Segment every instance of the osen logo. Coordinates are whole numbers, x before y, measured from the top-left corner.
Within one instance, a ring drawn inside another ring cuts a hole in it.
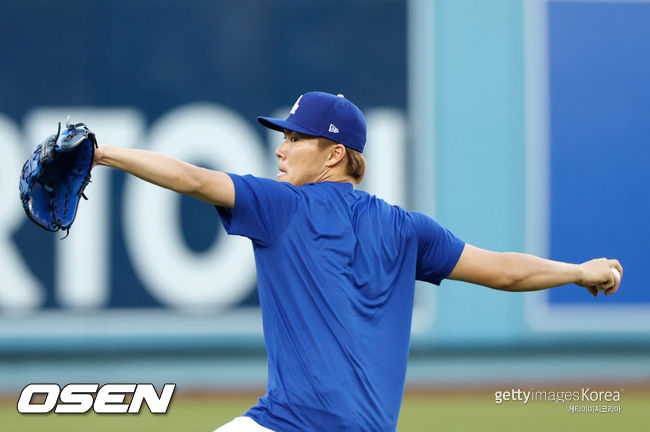
[[[96,413],[105,414],[136,414],[140,412],[143,402],[147,403],[150,413],[155,414],[166,414],[177,384],[165,384],[159,397],[153,384],[106,384],[100,387],[99,384],[69,384],[61,389],[58,384],[44,383],[34,383],[26,386],[22,391],[17,404],[18,412],[24,414],[44,414],[53,411],[58,414],[82,414],[87,412],[92,408]],[[133,394],[130,403],[125,402],[127,394]],[[44,400],[40,402],[40,398],[34,398],[38,395],[44,396]]]

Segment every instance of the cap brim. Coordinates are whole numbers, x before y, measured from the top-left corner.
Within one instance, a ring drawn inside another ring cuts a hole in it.
[[[318,134],[293,122],[287,121],[289,120],[284,120],[267,117],[258,116],[257,119],[260,124],[268,128],[278,131],[282,132],[286,129],[287,130],[293,131],[307,135],[318,136]]]

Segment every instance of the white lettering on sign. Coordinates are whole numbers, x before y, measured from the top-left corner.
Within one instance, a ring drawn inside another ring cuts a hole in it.
[[[236,236],[221,238],[208,251],[198,254],[188,248],[182,236],[179,211],[180,195],[129,176],[126,181],[123,214],[126,241],[132,262],[153,296],[166,305],[194,309],[207,309],[222,308],[239,301],[248,294],[255,281],[255,267],[252,248],[248,239]],[[198,104],[178,108],[158,120],[152,127],[149,140],[151,150],[188,161],[201,162],[227,172],[265,174],[262,146],[258,137],[246,122],[230,110],[213,105]],[[221,224],[215,209],[214,217],[204,222],[210,224]]]
[[[2,143],[3,154],[0,160],[0,216],[0,261],[2,265],[2,276],[0,280],[0,309],[4,312],[19,312],[34,309],[40,306],[44,300],[43,288],[27,266],[12,240],[12,234],[27,220],[19,198],[19,177],[23,165],[29,153],[21,148],[21,134],[11,120],[0,114],[0,143]]]

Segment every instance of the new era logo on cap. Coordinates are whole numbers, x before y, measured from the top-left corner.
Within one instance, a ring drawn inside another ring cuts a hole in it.
[[[286,120],[264,117],[257,117],[258,121],[264,126],[281,132],[285,129],[313,136],[323,137],[344,145],[359,152],[363,152],[366,140],[366,121],[360,109],[341,94],[337,95],[321,92],[309,92],[300,96],[293,106]]]

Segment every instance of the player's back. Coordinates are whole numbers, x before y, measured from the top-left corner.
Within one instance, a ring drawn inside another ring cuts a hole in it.
[[[408,351],[417,247],[408,219],[408,213],[364,192],[355,191],[350,184],[318,183],[300,187],[301,202],[294,211],[291,223],[273,245],[256,249],[259,273],[267,273],[271,267],[276,277],[258,282],[263,312],[278,311],[264,321],[269,363],[268,408],[283,417],[300,412],[300,430],[395,430],[401,400]]]
[[[280,431],[395,431],[403,391],[409,343],[414,284],[419,272],[435,284],[450,271],[449,262],[455,262],[453,257],[437,267],[439,243],[422,239],[439,237],[440,227],[430,218],[392,206],[375,197],[354,189],[350,183],[321,182],[299,187],[249,176],[232,176],[236,191],[234,210],[220,209],[222,220],[229,233],[245,235],[253,240],[269,367],[267,394],[247,414],[266,427]],[[455,246],[456,260],[459,253]]]

